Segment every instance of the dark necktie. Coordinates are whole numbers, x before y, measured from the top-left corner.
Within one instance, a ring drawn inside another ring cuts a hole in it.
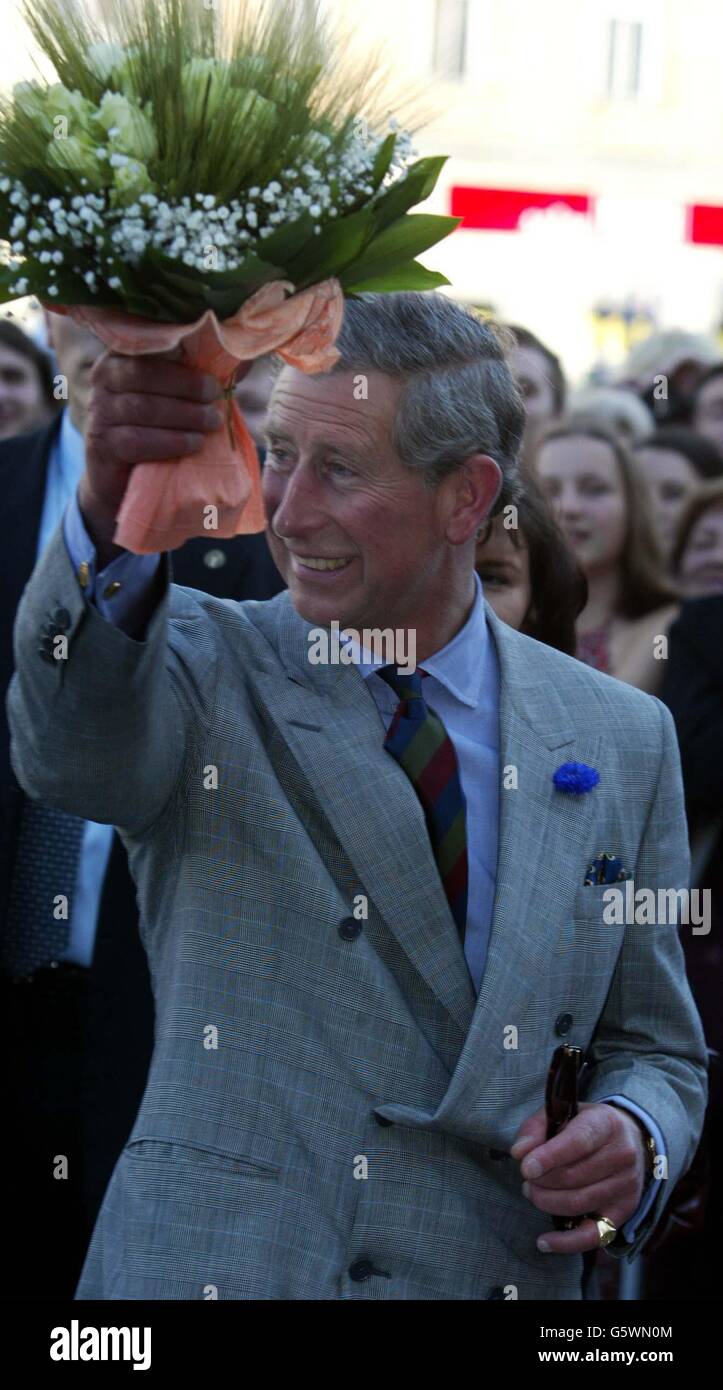
[[[422,678],[428,674],[420,670],[411,675],[404,675],[392,664],[376,672],[397,693],[399,701],[383,745],[407,774],[424,809],[428,831],[440,875],[460,937],[464,943],[467,912],[468,874],[466,831],[466,807],[455,749],[441,719],[427,704],[422,695]]]
[[[59,958],[68,945],[73,896],[85,824],[83,819],[25,798],[19,827],[5,930],[0,951],[0,963],[6,976],[25,976]],[[55,899],[62,894],[68,901],[67,916],[54,916]]]

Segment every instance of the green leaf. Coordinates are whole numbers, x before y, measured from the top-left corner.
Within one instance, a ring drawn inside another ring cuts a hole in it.
[[[345,218],[338,219],[328,224],[320,234],[312,236],[302,252],[287,264],[286,273],[297,289],[320,281],[335,273],[358,257],[368,241],[374,225],[374,216],[372,208],[366,208]]]
[[[397,140],[397,134],[392,132],[384,140],[377,153],[372,170],[371,181],[376,192],[389,168],[394,152]]]
[[[314,236],[315,221],[307,212],[288,225],[282,225],[269,237],[263,241],[264,256],[278,265],[284,266],[301,253],[304,247]]]
[[[376,278],[397,267],[399,263],[413,260],[416,256],[448,235],[458,224],[461,219],[424,214],[403,216],[378,235],[365,247],[363,255],[346,267],[346,272],[340,277],[343,284]]]
[[[440,173],[449,156],[423,158],[411,165],[406,177],[395,182],[374,204],[376,228],[380,230],[399,218],[412,206],[426,200],[435,188]]]
[[[341,282],[346,294],[381,293],[404,290],[426,291],[450,284],[448,278],[439,272],[430,270],[413,259],[380,275],[349,284],[343,276]]]
[[[120,270],[126,295],[133,293],[136,302],[144,300],[170,321],[185,322],[196,320],[208,309],[213,310],[219,319],[229,318],[262,285],[283,278],[283,270],[250,253],[236,269],[219,272],[198,270],[166,256],[155,248],[149,248],[136,271]],[[148,315],[148,307],[129,309]]]

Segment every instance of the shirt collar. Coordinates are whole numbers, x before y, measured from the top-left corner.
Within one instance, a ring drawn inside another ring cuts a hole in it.
[[[489,638],[482,583],[477,573],[473,571],[475,584],[475,596],[472,608],[465,624],[446,646],[422,663],[424,670],[438,681],[455,697],[465,705],[476,707],[479,703],[487,661]],[[375,673],[385,663],[381,660],[365,662],[360,660],[355,663],[364,679]]]

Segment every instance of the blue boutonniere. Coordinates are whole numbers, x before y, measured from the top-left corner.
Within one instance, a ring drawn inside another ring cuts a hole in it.
[[[563,764],[554,772],[552,780],[557,790],[568,794],[581,795],[590,791],[600,782],[598,770],[586,764],[572,761]]]

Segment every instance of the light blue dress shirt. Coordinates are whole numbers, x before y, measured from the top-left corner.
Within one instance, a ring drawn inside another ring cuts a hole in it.
[[[500,674],[495,646],[489,635],[481,581],[475,572],[475,595],[471,611],[463,627],[445,647],[421,664],[428,674],[423,686],[425,699],[441,718],[455,747],[466,804],[468,860],[468,909],[464,951],[475,993],[479,992],[487,955],[495,894],[499,815],[499,720]],[[148,601],[149,585],[161,556],[136,556],[128,552],[112,561],[99,575],[95,576],[93,544],[86,531],[75,496],[65,512],[64,531],[66,545],[76,570],[82,559],[89,565],[89,581],[84,594],[106,618],[131,635],[141,630],[150,615]],[[358,665],[387,730],[398,702],[392,688],[375,672],[384,662],[365,662],[357,651]],[[641,1108],[624,1097],[615,1095],[604,1098],[637,1115],[653,1136],[657,1155],[665,1156],[664,1138],[655,1122]],[[640,1206],[622,1229],[626,1240],[633,1242],[636,1228],[652,1206],[661,1179],[656,1179],[644,1191]],[[102,591],[114,578],[123,586],[111,600],[102,598]]]
[[[68,945],[59,958],[88,967],[93,956],[101,896],[113,839],[113,827],[88,821],[85,825],[70,913]],[[59,431],[50,453],[36,555],[37,562],[55,531],[69,499],[73,497],[84,468],[84,439],[73,424],[67,407],[63,412]]]

